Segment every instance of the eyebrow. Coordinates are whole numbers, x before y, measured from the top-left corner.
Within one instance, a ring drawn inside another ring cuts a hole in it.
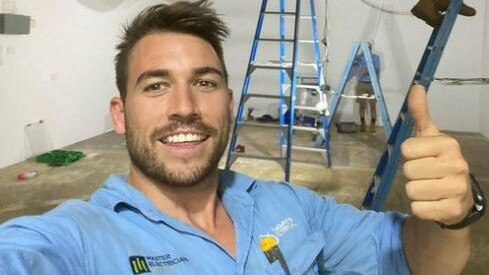
[[[194,69],[193,72],[194,75],[202,75],[210,73],[213,73],[218,75],[223,78],[224,78],[224,75],[222,71],[214,67],[208,66],[204,66],[206,67],[202,67]]]
[[[137,85],[144,80],[149,78],[156,77],[168,77],[170,74],[168,70],[164,69],[159,69],[155,70],[152,70],[146,71],[139,76],[136,81],[136,85]]]
[[[136,81],[136,85],[137,85],[144,80],[149,78],[156,77],[166,77],[170,76],[170,71],[165,69],[155,69],[157,70],[152,70],[146,71],[139,76]],[[218,75],[224,79],[224,75],[222,71],[214,67],[208,66],[204,66],[206,67],[201,67],[193,69],[192,72],[195,75],[202,75],[210,73],[213,73]]]

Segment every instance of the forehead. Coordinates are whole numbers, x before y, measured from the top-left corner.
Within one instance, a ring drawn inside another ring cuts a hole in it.
[[[221,69],[219,58],[213,47],[206,41],[193,35],[169,32],[163,32],[161,33],[153,33],[146,36],[141,39],[136,43],[129,56],[129,78],[134,75],[146,70],[157,69],[179,69],[192,67],[212,66]]]

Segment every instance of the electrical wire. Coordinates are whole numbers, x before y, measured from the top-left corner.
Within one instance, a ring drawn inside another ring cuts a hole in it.
[[[384,0],[381,0],[381,5],[379,9],[378,8],[378,12],[374,27],[372,31],[366,40],[372,43],[374,42],[379,29],[380,23],[382,16],[383,10]]]
[[[324,77],[326,78],[327,69],[327,64],[329,61],[329,56],[330,36],[329,37],[330,30],[329,21],[328,0],[325,0],[321,1],[324,5],[322,9],[324,12],[324,22],[321,41],[323,45],[322,56],[322,64],[324,72]]]

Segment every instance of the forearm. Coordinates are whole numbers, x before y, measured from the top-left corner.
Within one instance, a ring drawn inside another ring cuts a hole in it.
[[[430,274],[428,275],[442,274],[446,275],[453,274],[460,274],[465,266],[467,262],[470,252],[470,229],[466,228],[458,230],[441,229],[435,222],[422,220],[411,215],[406,221],[403,227],[403,236],[404,250],[408,264],[413,274]]]

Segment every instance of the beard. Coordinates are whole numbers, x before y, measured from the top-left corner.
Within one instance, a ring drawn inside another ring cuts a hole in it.
[[[202,182],[217,170],[219,161],[225,150],[229,138],[231,119],[228,115],[220,124],[219,130],[205,124],[199,118],[174,118],[167,126],[155,129],[150,136],[150,143],[146,143],[144,137],[137,134],[138,130],[132,128],[126,120],[126,140],[128,151],[132,163],[143,174],[148,178],[161,185],[173,187],[190,187],[195,186]],[[203,158],[197,160],[189,159],[180,160],[184,166],[177,168],[171,168],[168,162],[164,160],[165,156],[158,156],[156,145],[165,134],[180,128],[193,129],[208,135],[208,139],[212,138],[212,143],[209,150],[205,152]]]

